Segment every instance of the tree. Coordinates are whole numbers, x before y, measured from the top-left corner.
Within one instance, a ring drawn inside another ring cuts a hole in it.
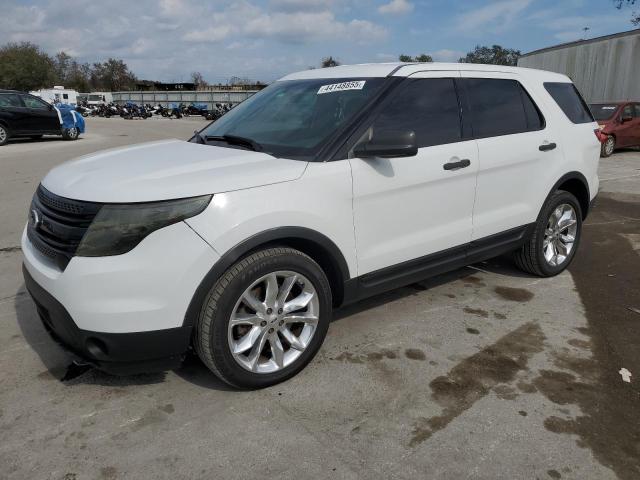
[[[495,44],[491,47],[477,45],[474,50],[475,51],[470,52],[464,57],[459,59],[459,63],[474,63],[498,65],[515,66],[519,57],[522,56],[520,50],[502,48],[504,47]]]
[[[192,72],[191,75],[191,80],[196,86],[196,88],[200,89],[208,86],[208,84],[204,79],[203,75],[199,72]]]
[[[136,77],[128,68],[125,62],[118,59],[110,58],[102,63],[94,63],[91,76],[91,86],[100,90],[117,91],[124,90],[129,90],[135,87]]]
[[[617,9],[622,9],[625,5],[632,6],[636,4],[636,0],[613,0],[614,3]],[[636,12],[634,11],[632,15],[631,22],[632,24],[636,26],[640,26],[640,12]]]
[[[399,60],[400,62],[411,63],[424,63],[433,62],[433,60],[431,56],[423,53],[415,57],[412,57],[408,55],[404,55],[404,54],[399,55]]]
[[[340,62],[336,59],[331,56],[330,56],[323,58],[321,62],[321,67],[324,68],[339,66]]]
[[[10,43],[0,48],[0,88],[13,89],[26,91],[38,89],[50,85],[55,76],[53,61],[46,53],[42,52],[37,45],[27,42],[20,43]]]

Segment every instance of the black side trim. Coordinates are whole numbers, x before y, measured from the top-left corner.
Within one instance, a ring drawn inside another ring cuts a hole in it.
[[[591,203],[591,198],[588,181],[587,180],[582,173],[575,171],[566,174],[561,177],[554,185],[545,199],[545,202],[553,193],[559,189],[560,185],[570,180],[576,180],[580,181],[586,192],[586,198],[578,198],[582,208],[583,220],[586,219],[590,209]]]
[[[182,327],[152,331],[125,333],[112,333],[94,332],[80,329],[76,324],[64,306],[35,281],[23,264],[23,274],[26,287],[36,305],[38,313],[47,331],[57,343],[75,357],[104,371],[115,374],[129,374],[156,371],[165,371],[179,366],[188,349],[191,336],[191,327]]]
[[[471,264],[479,262],[515,250],[524,243],[535,227],[535,222],[459,246],[372,272],[345,282],[344,304],[352,303],[367,297],[400,287]]]
[[[326,254],[328,265],[324,267],[327,274],[331,277],[331,272],[327,272],[327,267],[335,266],[336,274],[340,290],[342,286],[349,278],[349,271],[347,263],[339,248],[327,237],[309,228],[288,226],[271,229],[257,234],[240,243],[225,253],[215,264],[200,283],[190,303],[186,313],[183,325],[191,327],[195,325],[199,316],[204,300],[209,291],[220,276],[229,268],[239,260],[258,248],[270,244],[281,242],[289,243],[296,248],[295,242],[306,241],[319,246]],[[338,297],[342,291],[336,293]]]

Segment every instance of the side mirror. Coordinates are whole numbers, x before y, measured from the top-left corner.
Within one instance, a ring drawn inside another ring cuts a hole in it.
[[[625,123],[631,121],[632,119],[632,117],[628,116],[623,116],[621,119],[621,123]]]
[[[360,143],[354,149],[354,156],[359,158],[382,157],[390,158],[416,156],[418,151],[415,132],[411,130],[386,130],[374,132],[371,139]]]

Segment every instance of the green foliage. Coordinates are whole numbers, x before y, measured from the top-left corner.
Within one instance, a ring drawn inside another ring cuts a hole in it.
[[[614,3],[617,9],[622,9],[624,5],[632,6],[636,4],[636,0],[613,0]],[[640,26],[640,12],[638,12],[634,11],[632,15],[631,22],[632,24],[636,26]]]
[[[470,52],[464,57],[459,59],[459,63],[466,63],[489,64],[496,65],[515,66],[519,57],[522,56],[520,50],[502,48],[504,47],[495,44],[491,47],[477,45],[474,50],[475,51]]]
[[[324,68],[339,66],[340,62],[336,59],[331,56],[330,56],[323,58],[321,62],[321,67]]]
[[[432,57],[428,55],[423,53],[424,54],[417,55],[416,57],[412,57],[408,55],[404,55],[404,54],[399,55],[399,60],[400,62],[411,63],[417,63],[415,62],[422,63],[433,62],[433,61]]]
[[[37,89],[51,84],[55,78],[53,63],[52,59],[36,45],[28,42],[10,43],[0,48],[0,88],[23,90],[27,91]]]
[[[61,85],[82,92],[87,92],[93,90],[129,90],[135,87],[136,77],[122,60],[111,58],[104,62],[91,65],[78,63],[73,57],[62,51],[51,57],[40,49],[37,45],[27,42],[21,43],[10,43],[0,47],[0,88],[28,91],[43,88],[50,88],[54,85]]]

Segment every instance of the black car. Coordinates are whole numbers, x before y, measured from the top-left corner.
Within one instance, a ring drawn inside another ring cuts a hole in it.
[[[78,138],[79,133],[77,128],[62,129],[58,113],[54,107],[38,97],[23,92],[7,90],[0,90],[0,146],[6,144],[11,137],[30,137],[36,139],[46,135],[60,135],[66,140],[74,140]]]

